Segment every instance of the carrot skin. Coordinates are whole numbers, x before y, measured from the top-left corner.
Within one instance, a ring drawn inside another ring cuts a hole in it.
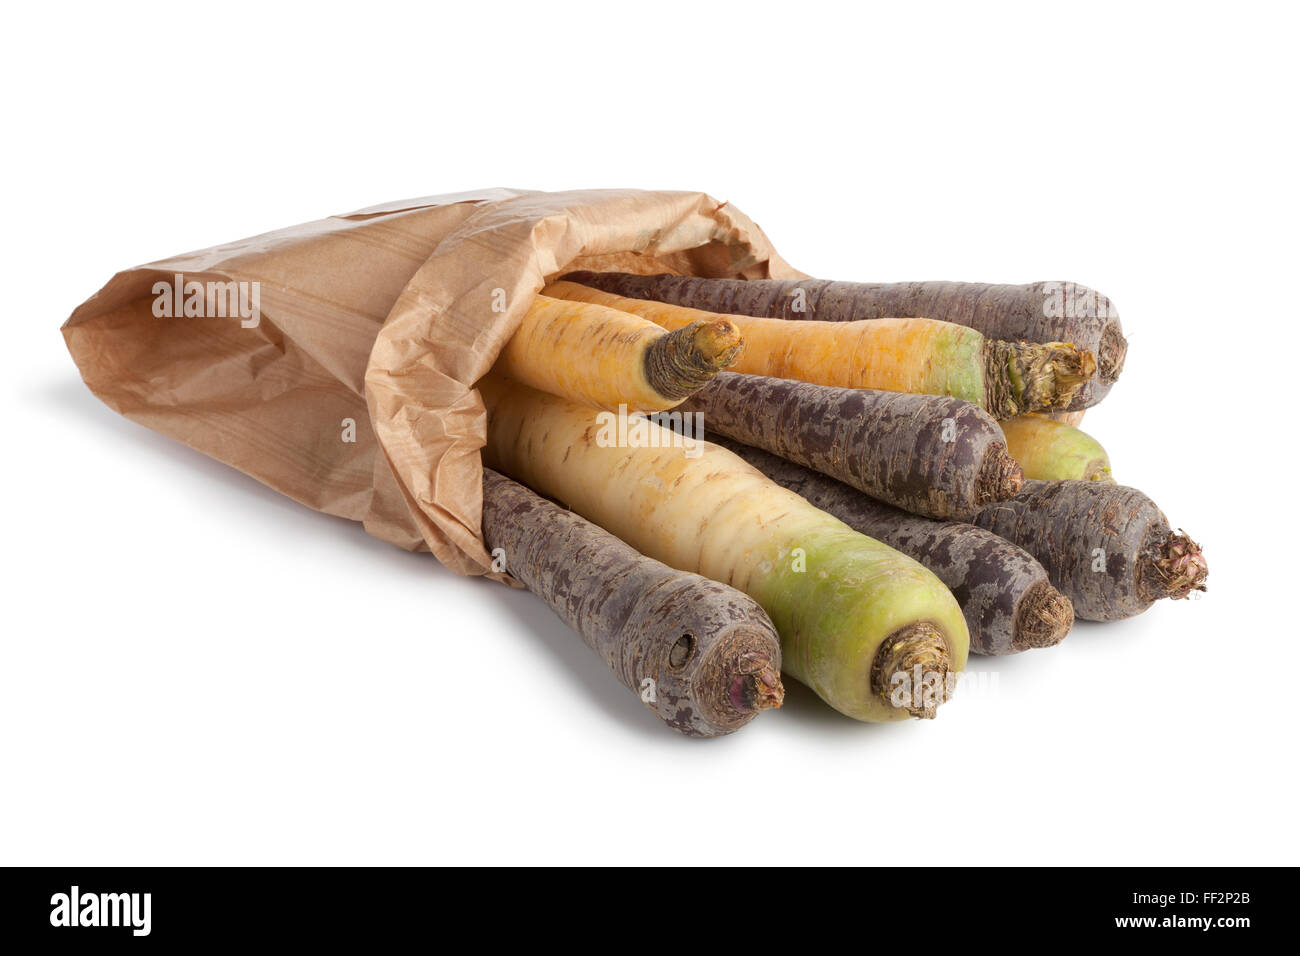
[[[1015,495],[1023,480],[1017,465],[1007,454],[1006,443],[996,421],[976,405],[955,398],[824,386],[786,379],[723,372],[680,407],[683,411],[703,413],[707,429],[829,475],[875,498],[914,513],[939,518],[969,518],[988,503]]]
[[[1182,532],[1175,533],[1156,504],[1138,489],[1110,483],[1076,480],[1046,482],[1027,480],[1022,491],[1014,498],[988,506],[972,522],[1024,548],[1042,563],[1055,587],[1072,599],[1077,618],[1096,621],[1120,620],[1140,613],[1162,598],[1182,599],[1194,591],[1204,591],[1208,568],[1200,547]]]
[[[710,440],[733,452],[773,480],[853,528],[917,560],[940,578],[960,604],[970,632],[971,651],[984,655],[1005,655],[1058,643],[1067,635],[1074,618],[1070,601],[1051,586],[1045,568],[1026,551],[988,531],[961,522],[936,520],[912,515],[872,499],[845,484],[767,452],[724,437],[710,435]]]
[[[668,726],[688,736],[713,737],[736,731],[764,709],[781,705],[779,636],[761,606],[743,593],[707,578],[673,569],[644,556],[614,536],[490,469],[484,469],[483,529],[488,546],[505,558],[505,570],[545,601]]]
[[[1079,410],[1099,403],[1122,372],[1127,346],[1118,314],[1109,299],[1083,286],[1061,282],[1042,282],[1020,285],[933,281],[879,284],[810,279],[798,280],[756,280],[710,279],[670,275],[641,276],[629,274],[581,272],[564,278],[630,298],[653,299],[707,311],[798,320],[847,321],[887,318],[931,318],[969,327],[996,341],[1067,342],[1096,355],[1098,372],[1075,393],[1063,410]]]

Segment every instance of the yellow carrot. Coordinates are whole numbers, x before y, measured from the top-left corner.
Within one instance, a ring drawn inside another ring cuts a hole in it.
[[[1086,409],[1079,409],[1068,411],[1058,411],[1035,413],[1052,420],[1060,422],[1077,428],[1081,425],[1085,416]]]
[[[543,290],[546,295],[607,306],[636,314],[671,330],[697,322],[725,318],[735,323],[745,340],[745,351],[731,370],[830,386],[954,396],[976,403],[1001,419],[1031,410],[1065,405],[1096,369],[1095,357],[1066,343],[1034,344],[991,340],[966,327],[924,318],[880,319],[849,322],[799,321],[713,313],[653,301],[625,298],[575,283],[559,280]]]
[[[495,366],[506,376],[537,389],[590,406],[614,410],[622,403],[631,411],[660,411],[678,404],[734,361],[742,347],[739,331],[729,320],[718,318],[688,324],[670,333],[650,320],[604,306],[537,296]]]
[[[1020,464],[1026,478],[1034,480],[1068,480],[1113,481],[1108,455],[1100,443],[1085,432],[1068,424],[1035,415],[1028,415],[1011,419],[1000,423],[1010,455]]]

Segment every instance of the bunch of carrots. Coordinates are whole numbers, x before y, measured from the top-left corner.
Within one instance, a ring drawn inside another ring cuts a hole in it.
[[[484,539],[511,575],[547,602],[670,727],[695,737],[727,734],[783,700],[782,673],[806,684],[837,711],[865,722],[932,717],[950,695],[969,654],[1004,655],[1058,644],[1078,619],[1112,622],[1205,588],[1207,566],[1201,550],[1140,491],[1114,483],[1105,449],[1076,426],[1083,410],[1101,400],[1122,371],[1127,346],[1113,305],[1092,291],[1072,288],[1091,308],[1052,308],[1053,287],[936,282],[879,285],[821,280],[739,280],[576,272],[544,288],[479,390],[488,408],[483,521]],[[614,441],[598,421],[610,412],[637,415],[640,441]],[[702,416],[709,440],[677,433],[696,415]]]

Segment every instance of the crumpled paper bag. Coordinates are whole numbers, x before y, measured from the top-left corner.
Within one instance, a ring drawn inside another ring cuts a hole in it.
[[[741,212],[702,193],[599,190],[554,193],[494,189],[379,205],[140,266],[119,273],[70,315],[61,331],[89,389],[117,412],[235,467],[312,508],[362,522],[370,534],[409,550],[429,550],[445,565],[461,574],[490,574],[492,563],[481,538],[481,448],[485,441],[486,412],[474,385],[489,369],[542,285],[570,270],[585,269],[743,278],[802,278],[776,254],[763,232]]]

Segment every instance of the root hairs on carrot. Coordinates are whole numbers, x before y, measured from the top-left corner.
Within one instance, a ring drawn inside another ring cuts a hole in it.
[[[1187,598],[1193,591],[1206,591],[1205,580],[1208,574],[1208,565],[1200,546],[1180,529],[1163,540],[1156,542],[1142,556],[1140,579],[1153,600],[1168,598],[1176,600]]]

